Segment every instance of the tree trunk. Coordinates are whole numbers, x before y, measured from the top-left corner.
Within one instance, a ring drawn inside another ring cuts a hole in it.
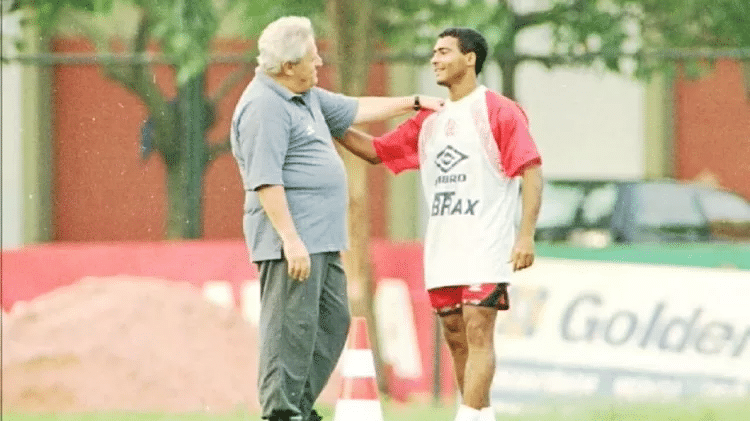
[[[517,64],[518,66],[518,61],[515,57],[511,56],[497,61],[502,73],[502,94],[507,97],[515,101],[516,99],[515,79]]]
[[[167,166],[167,191],[168,199],[166,237],[169,240],[185,238],[189,219],[188,204],[185,199],[188,195],[187,177],[185,175],[187,171],[180,162],[175,165]]]
[[[743,75],[743,79],[746,97],[746,101],[750,102],[750,60],[742,60],[741,63],[741,68]]]
[[[201,237],[203,225],[202,202],[203,175],[206,167],[208,150],[205,140],[205,135],[210,123],[207,113],[207,102],[204,96],[204,81],[205,71],[178,88],[177,112],[179,149],[171,159],[165,159],[167,166],[168,210],[167,239],[195,239]]]
[[[367,185],[367,176],[368,164],[339,147],[339,149],[348,171],[349,206],[348,219],[350,249],[344,255],[344,264],[349,284],[349,295],[353,315],[367,318],[369,335],[378,373],[383,373],[377,334],[377,326],[373,307],[374,285],[371,275],[369,252],[370,245],[369,200]],[[327,2],[327,17],[332,26],[331,42],[334,50],[333,61],[336,77],[336,88],[346,95],[361,96],[365,93],[374,44],[372,38],[374,23],[372,19],[373,14],[371,1],[331,0]],[[387,392],[387,385],[385,377],[381,375],[377,378],[380,391]]]

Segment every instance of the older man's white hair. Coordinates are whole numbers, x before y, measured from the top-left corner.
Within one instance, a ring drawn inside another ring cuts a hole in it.
[[[259,54],[257,59],[260,69],[267,74],[276,75],[281,72],[283,64],[289,62],[294,63],[299,61],[307,54],[309,46],[308,41],[315,38],[310,19],[303,17],[289,16],[280,18],[267,26],[263,31],[258,41]]]

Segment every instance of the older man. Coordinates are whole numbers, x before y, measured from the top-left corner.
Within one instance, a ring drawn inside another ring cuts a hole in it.
[[[317,87],[317,68],[323,64],[317,50],[310,21],[301,17],[284,17],[270,24],[258,39],[258,67],[254,80],[249,84],[236,107],[231,126],[231,146],[241,173],[246,194],[243,223],[247,245],[260,272],[261,292],[259,392],[263,418],[275,421],[303,421],[320,419],[312,406],[329,379],[344,347],[350,320],[345,279],[340,253],[347,245],[346,217],[347,191],[345,168],[334,147],[332,136],[341,136],[353,124],[389,118],[420,108],[440,109],[443,101],[439,98],[421,97],[384,98],[380,97],[354,98],[332,93]]]

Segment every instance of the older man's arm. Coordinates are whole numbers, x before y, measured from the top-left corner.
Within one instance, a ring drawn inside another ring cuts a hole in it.
[[[299,236],[292,219],[285,193],[284,187],[280,185],[265,185],[260,187],[256,190],[260,201],[271,223],[281,238],[284,255],[288,264],[288,274],[295,280],[302,281],[308,278],[310,273],[310,258],[306,247]]]
[[[358,97],[358,107],[353,124],[365,123],[369,122],[385,120],[414,111],[415,107],[415,97],[419,97],[419,107],[422,109],[439,110],[443,107],[445,100],[441,98],[429,96],[418,95],[416,96],[394,97]]]

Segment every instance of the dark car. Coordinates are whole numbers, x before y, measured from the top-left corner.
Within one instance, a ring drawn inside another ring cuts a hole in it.
[[[710,187],[706,185],[666,180],[652,181],[593,181],[551,180],[546,183],[537,228],[537,240],[556,242],[562,241],[587,246],[602,246],[612,243],[750,241],[750,202],[735,193]]]

